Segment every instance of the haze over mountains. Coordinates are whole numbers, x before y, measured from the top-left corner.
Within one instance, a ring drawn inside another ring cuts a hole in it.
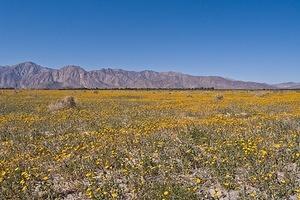
[[[300,88],[300,84],[294,83],[287,83],[272,85],[261,83],[240,81],[232,80],[216,76],[195,76],[174,72],[158,72],[147,70],[139,72],[122,70],[123,69],[104,69],[89,71],[87,71],[80,67],[71,65],[56,69],[46,68],[32,62],[25,62],[16,65],[0,67],[0,88],[32,88],[41,89],[82,88],[204,88],[227,89],[277,89],[275,88],[291,89]]]

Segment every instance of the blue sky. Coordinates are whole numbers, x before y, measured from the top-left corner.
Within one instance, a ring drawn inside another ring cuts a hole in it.
[[[7,65],[19,63],[25,61],[32,61],[42,65],[55,68],[69,64],[79,65],[89,70],[104,67],[121,68],[129,70],[138,70],[151,69],[157,71],[177,71],[197,75],[218,75],[230,78],[237,79],[273,83],[291,81],[300,82],[300,0],[166,0],[38,0],[0,0],[0,65]]]

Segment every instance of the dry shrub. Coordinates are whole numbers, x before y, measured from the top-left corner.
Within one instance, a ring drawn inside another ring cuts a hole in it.
[[[255,94],[255,96],[260,97],[265,97],[269,95],[271,93],[267,91],[257,91]]]
[[[215,96],[215,100],[218,101],[222,101],[224,98],[224,96],[220,94],[219,94]]]
[[[53,103],[48,106],[50,112],[51,111],[56,111],[64,109],[75,108],[76,106],[76,102],[74,97],[72,96],[67,96],[63,99],[59,100],[54,103]]]

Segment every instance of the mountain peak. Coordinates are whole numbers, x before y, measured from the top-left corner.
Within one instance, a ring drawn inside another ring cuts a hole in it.
[[[41,66],[36,64],[32,62],[28,62],[30,61],[26,62],[20,63],[16,65],[14,65],[12,66],[12,70],[14,70],[16,74],[16,75],[21,76],[25,76],[35,74],[39,72],[42,68]]]
[[[25,61],[27,62],[23,62],[16,65],[14,66],[23,66],[27,67],[32,66],[39,66],[39,65],[31,61]]]

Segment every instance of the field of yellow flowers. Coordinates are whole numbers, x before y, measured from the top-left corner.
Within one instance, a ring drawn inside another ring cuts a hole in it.
[[[94,91],[90,90],[18,90],[0,90],[0,199],[158,199],[187,199],[296,199],[300,197],[300,92],[294,91],[165,91],[151,90],[147,91],[105,90]],[[49,111],[49,105],[67,96],[73,96],[76,101],[76,107]]]

